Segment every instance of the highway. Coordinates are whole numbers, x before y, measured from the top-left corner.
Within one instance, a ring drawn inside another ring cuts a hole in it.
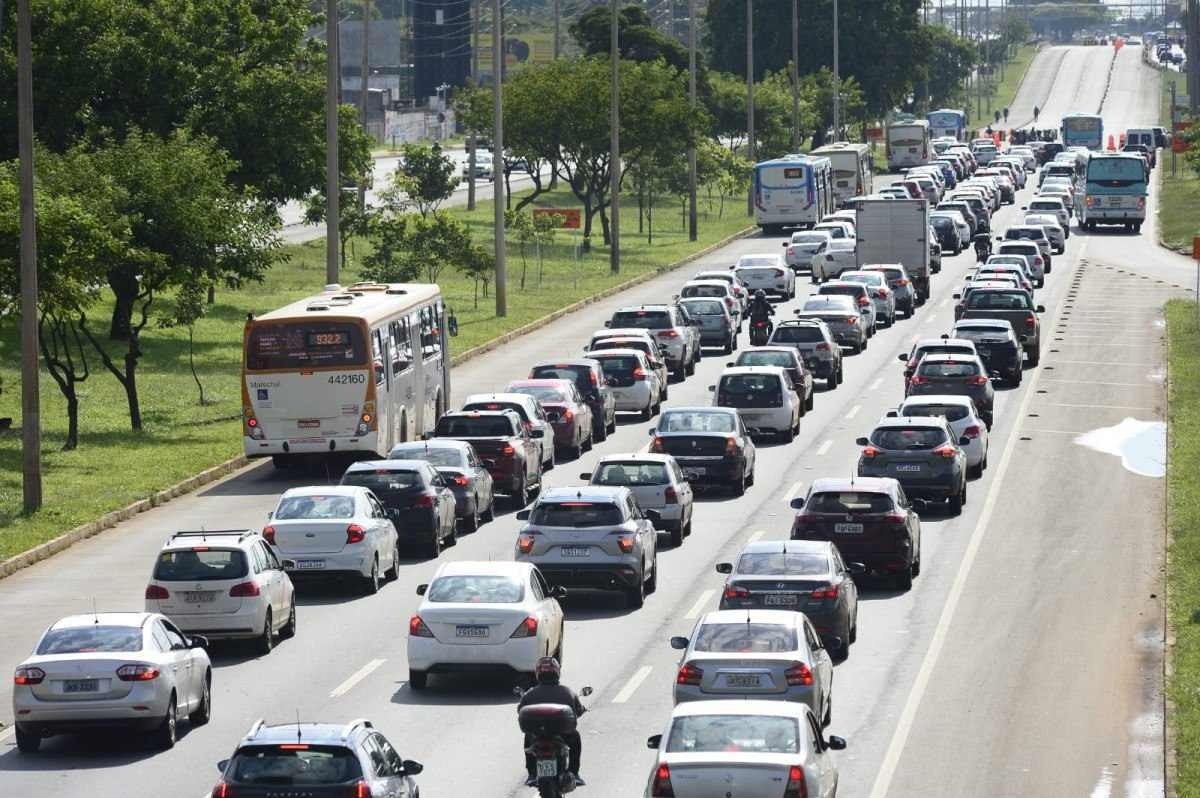
[[[970,484],[968,503],[959,517],[923,512],[923,571],[909,593],[864,588],[857,643],[835,671],[831,732],[845,737],[839,796],[1154,796],[1163,794],[1163,479],[1151,475],[1164,456],[1151,435],[1131,440],[1123,432],[1165,418],[1162,302],[1186,294],[1195,265],[1156,246],[1149,224],[1141,234],[1075,231],[1036,300],[1046,306],[1042,363],[1015,389],[998,389],[989,470]],[[6,795],[200,798],[217,779],[216,767],[253,721],[372,719],[405,756],[424,763],[422,796],[527,796],[513,698],[503,680],[439,679],[421,694],[408,689],[405,653],[407,621],[419,601],[412,588],[430,579],[437,563],[410,560],[379,594],[363,599],[332,590],[303,594],[296,637],[261,658],[231,647],[215,652],[213,722],[192,732],[184,723],[177,747],[161,754],[115,736],[102,742],[55,737],[35,756],[18,755],[11,736],[0,730],[0,782]],[[818,477],[852,474],[859,452],[853,441],[903,397],[900,355],[916,337],[937,336],[953,324],[952,300],[973,257],[966,253],[946,260],[929,300],[914,317],[878,334],[863,354],[847,357],[845,385],[819,394],[794,443],[760,445],[756,484],[740,499],[706,495],[696,508],[694,532],[678,550],[662,549],[658,591],[634,612],[613,595],[575,593],[568,599],[563,681],[596,689],[583,722],[585,797],[640,796],[654,755],[643,744],[669,717],[677,654],[667,645],[670,635],[687,634],[700,613],[715,607],[722,579],[713,569],[751,540],[786,538],[792,517],[786,501]],[[11,669],[32,647],[44,628],[62,615],[99,609],[139,609],[155,553],[172,529],[259,526],[283,489],[303,482],[258,463],[210,487],[142,515],[0,582],[0,663]],[[1115,55],[1110,47],[1044,49],[1031,68],[1013,112],[1039,104],[1043,128],[1069,111],[1102,109],[1108,131],[1157,120],[1158,78],[1130,47]],[[743,252],[779,252],[781,238],[750,237],[455,368],[454,397],[502,386],[544,356],[575,354],[617,306],[664,300],[700,268],[726,268]],[[518,523],[507,513],[442,554],[443,560],[510,559]],[[593,451],[546,474],[548,485],[570,485],[604,453],[638,450],[645,444],[647,423],[622,420],[618,432]],[[688,381],[672,386],[670,406],[704,404],[727,357],[708,355]],[[992,222],[998,230],[1019,221],[1028,188]],[[0,722],[11,723],[10,685],[0,686]]]

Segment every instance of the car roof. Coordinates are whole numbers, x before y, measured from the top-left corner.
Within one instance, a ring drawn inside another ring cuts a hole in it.
[[[660,311],[669,312],[672,306],[665,303],[650,303],[648,304],[634,305],[621,307],[617,309],[616,313],[627,312],[634,312],[642,310],[651,311]]]
[[[269,726],[259,720],[239,743],[239,747],[248,746],[294,743],[300,738],[306,743],[320,745],[333,745],[348,744],[355,731],[374,728],[369,721],[361,719],[346,724],[328,723],[284,723]]]
[[[946,423],[943,417],[904,417],[902,418],[884,418],[879,420],[875,425],[875,429],[882,429],[901,428],[917,426],[922,426],[932,428],[946,428]]]
[[[733,366],[724,368],[721,374],[721,378],[728,376],[732,376],[762,374],[773,374],[779,376],[783,375],[786,371],[783,367],[777,366]]]
[[[1012,329],[1011,323],[1003,319],[971,318],[969,319],[962,319],[955,323],[954,328],[967,327],[991,327],[1001,329]]]
[[[727,289],[731,289],[731,284],[725,281],[714,279],[698,279],[694,278],[683,285],[684,289],[688,286],[706,286],[721,287]],[[695,298],[709,298],[707,297],[692,297]]]
[[[507,418],[520,418],[512,409],[502,409],[500,410],[466,410],[448,411],[443,414],[442,418],[453,416],[454,417],[494,417],[503,416]]]
[[[742,609],[735,610],[717,610],[708,612],[702,616],[697,626],[712,624],[734,624],[757,623],[795,626],[803,615],[792,610]]]
[[[51,625],[51,629],[73,628],[96,625],[140,627],[157,614],[144,612],[109,612],[93,613],[65,616]]]
[[[195,549],[198,545],[202,547],[219,546],[239,547],[245,539],[249,538],[253,541],[261,538],[261,534],[257,530],[243,529],[229,529],[207,530],[180,530],[173,532],[171,537],[164,543],[162,551],[173,551]]]
[[[573,387],[575,383],[572,380],[560,378],[525,378],[527,379],[513,380],[508,383],[509,387],[549,387],[566,389],[568,387]]]
[[[606,329],[597,330],[592,333],[592,338],[631,337],[642,337],[654,340],[649,331],[642,328],[604,328]]]
[[[595,350],[595,360],[600,361],[619,355],[621,356],[638,355],[644,357],[646,353],[641,350],[630,348],[624,348],[614,347],[609,349]]]
[[[381,468],[400,469],[409,469],[417,471],[426,472],[434,467],[427,461],[412,459],[384,458],[374,460],[358,461],[347,467],[345,473],[370,471]]]
[[[974,402],[969,396],[954,394],[926,394],[928,395],[912,396],[907,397],[902,401],[901,406],[927,404],[949,404],[974,407]]]
[[[536,402],[536,399],[527,394],[508,392],[498,392],[496,393],[481,393],[468,395],[463,403],[464,407],[469,404],[475,403],[498,402],[511,402],[515,404],[528,404]],[[535,367],[542,364],[535,364]]]
[[[810,488],[810,493],[841,491],[852,491],[887,493],[893,493],[898,484],[895,479],[886,477],[828,477],[815,479]]]
[[[630,493],[629,488],[622,486],[608,486],[581,485],[577,486],[548,488],[542,491],[537,500],[539,504],[571,501],[575,500],[580,501],[617,503],[626,495]]]
[[[951,345],[966,346],[974,348],[974,343],[967,339],[951,337],[939,338],[921,339],[916,342],[915,347],[918,349],[931,346]]]
[[[1006,229],[1006,233],[1016,231],[1034,231],[1045,234],[1042,227],[1038,225],[1019,224],[1017,225],[1011,225]]]
[[[596,364],[593,359],[586,357],[571,357],[573,358],[548,359],[535,362],[530,368],[532,369],[541,367],[570,366],[577,366],[589,368],[594,368]]]
[[[399,449],[404,449],[416,451],[423,447],[426,449],[453,449],[464,451],[473,448],[469,442],[446,438],[433,438],[425,441],[413,441],[398,443],[392,447],[392,451]]]
[[[529,563],[507,560],[493,560],[489,561],[475,560],[465,560],[463,561],[450,561],[442,563],[434,574],[434,579],[444,576],[465,575],[501,575],[524,576],[534,567]]]
[[[675,705],[672,711],[672,718],[694,716],[725,715],[775,716],[798,719],[802,722],[806,715],[806,704],[800,702],[753,699],[751,700],[710,700],[688,701]],[[806,740],[803,745],[809,745]]]
[[[666,464],[671,462],[675,459],[672,455],[656,453],[642,452],[632,452],[630,453],[618,453],[605,455],[601,457],[598,463],[619,462],[636,462],[640,461],[661,463]]]
[[[358,495],[367,489],[360,486],[332,485],[318,485],[314,486],[300,486],[287,489],[282,495],[281,499],[285,496],[322,496],[326,495],[343,496],[353,496]]]
[[[946,362],[969,363],[976,363],[977,359],[976,355],[971,355],[960,353],[946,353],[930,353],[925,355],[922,362]]]
[[[734,408],[709,405],[697,406],[664,407],[662,413],[664,414],[688,412],[707,413],[718,413],[728,415],[737,415],[738,411]]]
[[[741,549],[737,556],[755,553],[804,553],[827,554],[833,546],[832,541],[804,540],[769,540],[749,543]]]
[[[780,353],[789,355],[795,357],[799,357],[795,348],[790,346],[771,346],[755,346],[743,348],[739,353],[739,358],[745,354],[761,352],[770,353]]]
[[[821,285],[819,289],[823,289],[827,287],[844,287],[849,286],[861,288],[864,292],[867,290],[863,284],[851,281],[839,280],[829,280]],[[826,296],[823,294],[818,294],[815,296]]]

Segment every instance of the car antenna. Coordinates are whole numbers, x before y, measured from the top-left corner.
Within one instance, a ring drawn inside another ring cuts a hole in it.
[[[93,595],[92,599],[93,607],[94,625],[99,625],[99,621],[96,603],[95,597]]]
[[[302,731],[301,727],[300,716],[298,708],[296,709],[297,743],[301,742],[302,736]]]

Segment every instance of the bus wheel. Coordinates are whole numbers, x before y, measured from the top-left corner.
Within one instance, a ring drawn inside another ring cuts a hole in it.
[[[280,454],[272,455],[272,464],[277,469],[283,470],[291,467],[293,461],[289,455]]]

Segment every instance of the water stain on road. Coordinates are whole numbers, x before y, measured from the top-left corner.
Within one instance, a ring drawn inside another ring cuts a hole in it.
[[[1166,467],[1166,424],[1160,421],[1142,421],[1127,417],[1117,425],[1096,429],[1078,436],[1073,440],[1077,444],[1101,452],[1120,457],[1123,467],[1130,472],[1144,476],[1158,478],[1165,476]]]

